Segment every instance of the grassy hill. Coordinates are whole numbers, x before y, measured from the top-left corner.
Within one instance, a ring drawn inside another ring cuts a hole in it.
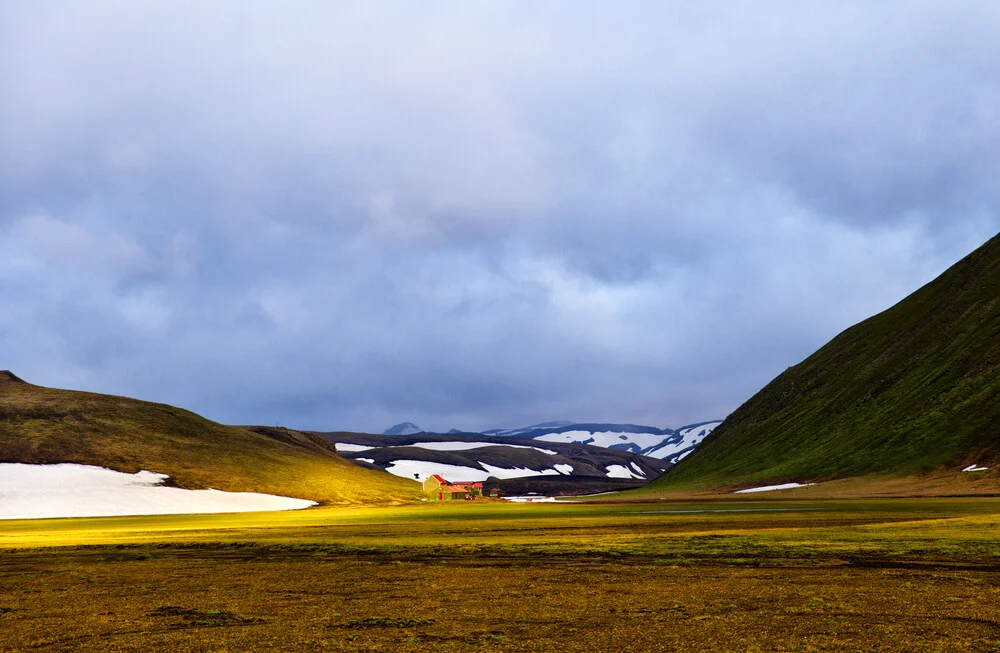
[[[694,453],[649,487],[661,490],[789,481],[811,481],[865,475],[912,475],[973,464],[1000,465],[1000,239],[999,235],[896,306],[845,331],[806,360],[784,372],[732,414]]]
[[[247,428],[221,425],[179,408],[121,397],[46,388],[26,383],[9,372],[0,372],[0,462],[43,463],[69,462],[102,466],[132,474],[142,469],[169,474],[172,482],[183,488],[213,488],[230,491],[253,491],[310,499],[324,503],[380,503],[406,501],[419,496],[419,484],[378,471],[365,470],[338,457],[328,443],[320,437],[284,429]]]

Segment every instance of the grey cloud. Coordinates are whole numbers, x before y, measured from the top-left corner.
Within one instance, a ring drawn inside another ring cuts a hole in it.
[[[180,8],[174,3],[39,3],[13,3],[0,10],[0,96],[0,201],[0,334],[6,366],[35,382],[135,395],[185,405],[219,420],[375,430],[407,418],[429,428],[476,428],[560,418],[645,422],[668,426],[722,416],[782,370],[852,323],[891,304],[1000,229],[997,191],[1000,77],[993,5],[738,3],[552,3],[329,5],[293,8],[242,2]]]

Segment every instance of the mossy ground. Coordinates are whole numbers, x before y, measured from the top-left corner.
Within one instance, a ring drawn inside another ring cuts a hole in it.
[[[377,509],[315,509],[289,513],[7,522],[0,529],[0,637],[1,650],[242,650],[565,651],[820,651],[999,651],[1000,643],[1000,499],[935,500],[547,505],[459,504]]]

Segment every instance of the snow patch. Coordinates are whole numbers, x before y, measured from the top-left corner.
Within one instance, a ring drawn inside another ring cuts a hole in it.
[[[776,490],[780,490],[804,487],[815,485],[815,483],[800,484],[802,483],[794,483],[789,483],[751,488],[750,488],[733,492],[739,494],[763,492]]]
[[[341,452],[341,451],[348,452],[360,452],[370,450],[376,447],[347,443],[336,442],[335,447],[336,451]]]
[[[986,467],[982,467],[975,465],[970,465],[962,470],[962,472],[969,472],[986,471],[990,468]]]
[[[417,480],[421,482],[433,474],[438,474],[451,481],[459,480],[484,481],[491,476],[501,479],[518,478],[533,476],[551,476],[566,473],[556,469],[534,470],[527,468],[507,468],[497,467],[480,462],[481,469],[426,461],[410,460],[398,460],[392,462],[386,467],[386,471],[401,477]],[[558,467],[572,471],[572,465],[558,465]]]
[[[370,464],[374,464],[376,460],[369,458],[361,458],[361,457],[353,459],[365,462]]]
[[[574,469],[573,465],[567,464],[555,464],[554,466],[555,470],[561,474],[567,475],[571,475]]]
[[[677,462],[687,455],[705,439],[722,422],[715,422],[693,427],[682,428],[673,435],[663,439],[662,444],[641,453],[645,455],[661,459],[671,458],[670,462]]]
[[[638,433],[614,431],[594,432],[579,430],[575,430],[558,433],[551,433],[532,438],[537,441],[578,444],[588,444],[611,449],[611,445],[621,445],[625,442],[631,443],[644,450],[655,446],[661,443],[665,436],[651,433]]]
[[[609,465],[606,467],[607,473],[607,477],[612,478],[633,479],[644,480],[644,477],[637,475],[626,467],[622,465]]]
[[[401,446],[409,446],[431,450],[442,451],[459,451],[470,450],[488,447],[508,447],[522,449],[530,449],[551,455],[556,455],[557,451],[535,447],[502,443],[478,442],[457,442],[420,442],[409,445],[398,445]]]
[[[560,475],[560,472],[555,469],[547,469],[539,471],[526,468],[507,468],[495,467],[486,463],[480,462],[480,466],[487,470],[490,476],[494,476],[500,479],[519,478],[533,476],[556,475]]]
[[[517,503],[555,503],[556,499],[554,497],[546,496],[510,496],[506,497],[501,497],[505,500]]]
[[[412,460],[399,460],[390,462],[385,469],[390,473],[405,478],[412,479],[422,482],[435,473],[449,480],[460,480],[483,481],[488,478],[489,474],[480,469],[464,466],[460,466],[426,461]]]
[[[217,490],[189,490],[161,485],[168,475],[145,471],[129,474],[100,467],[75,464],[34,465],[17,463],[0,463],[0,519],[19,519],[140,515],[274,511],[306,508],[317,504],[312,501],[266,494],[243,492],[225,492]]]

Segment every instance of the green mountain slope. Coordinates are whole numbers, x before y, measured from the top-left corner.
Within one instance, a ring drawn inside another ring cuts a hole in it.
[[[254,429],[222,425],[172,406],[107,395],[45,388],[25,383],[9,372],[0,372],[0,462],[43,463],[67,462],[96,465],[132,473],[143,469],[168,474],[177,486],[194,489],[210,487],[229,491],[254,491],[315,500],[322,503],[354,504],[408,501],[420,495],[419,484],[381,472],[363,469],[338,457],[328,443],[318,436],[282,429]]]
[[[803,362],[787,370],[727,418],[694,453],[650,487],[660,489],[827,479],[872,474],[910,475],[974,463],[1000,465],[1000,236],[995,237],[930,283],[890,309],[847,330]]]

